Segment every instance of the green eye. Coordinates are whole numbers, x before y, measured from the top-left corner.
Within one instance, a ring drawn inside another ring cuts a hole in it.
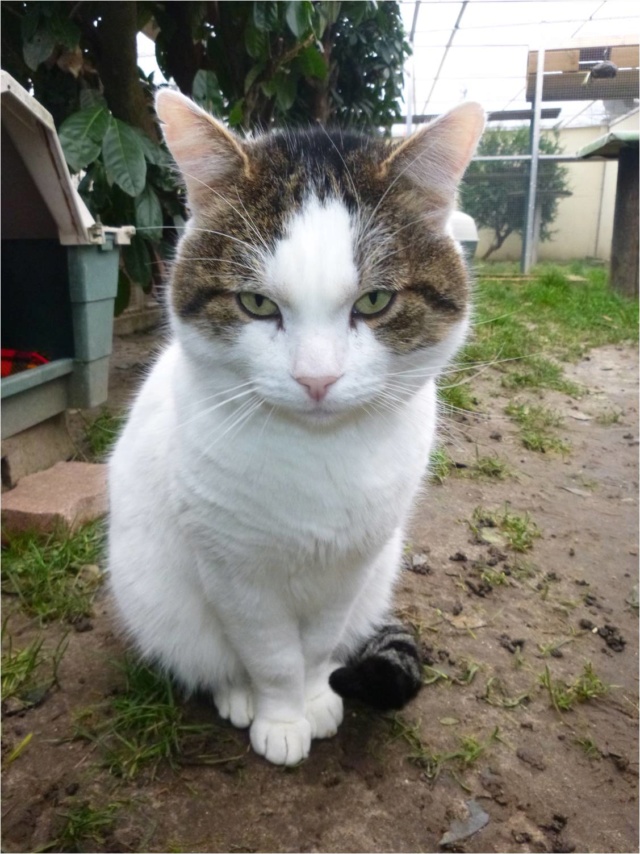
[[[238,300],[240,304],[250,315],[261,318],[279,317],[280,313],[278,306],[273,301],[261,294],[248,292],[238,293]]]
[[[366,293],[355,302],[353,310],[356,315],[373,316],[380,314],[390,305],[394,298],[395,294],[389,291],[378,290]]]

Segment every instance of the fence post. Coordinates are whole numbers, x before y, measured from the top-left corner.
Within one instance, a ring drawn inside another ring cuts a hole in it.
[[[532,266],[535,253],[535,243],[538,238],[536,231],[536,204],[541,112],[545,55],[544,47],[539,47],[538,51],[535,92],[532,106],[531,135],[531,154],[528,190],[526,200],[525,225],[523,237],[521,264],[521,270],[522,274],[528,274]]]

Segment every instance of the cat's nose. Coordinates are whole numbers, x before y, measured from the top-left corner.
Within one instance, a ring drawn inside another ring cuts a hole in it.
[[[297,382],[306,387],[308,393],[313,400],[318,401],[322,400],[326,395],[330,386],[336,382],[341,377],[337,376],[307,377],[306,376],[295,376]]]

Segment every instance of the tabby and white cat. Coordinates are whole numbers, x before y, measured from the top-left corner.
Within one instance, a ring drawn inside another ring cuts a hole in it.
[[[162,89],[156,100],[167,143],[186,182],[191,217],[175,258],[170,292],[171,341],[144,382],[110,462],[109,566],[111,583],[125,627],[142,655],[164,667],[189,688],[211,690],[219,713],[238,727],[249,727],[253,749],[273,763],[293,765],[308,755],[312,739],[334,736],[343,716],[343,697],[357,697],[381,708],[400,707],[418,692],[421,675],[414,641],[407,629],[388,622],[393,584],[399,570],[404,530],[428,463],[436,423],[436,379],[463,341],[469,317],[469,284],[461,252],[446,230],[457,184],[474,151],[485,120],[477,104],[463,104],[400,144],[322,129],[272,133],[249,140],[239,139],[182,95]]]

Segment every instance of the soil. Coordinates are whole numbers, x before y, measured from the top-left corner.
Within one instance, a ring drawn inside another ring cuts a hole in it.
[[[68,647],[59,668],[59,684],[29,711],[6,710],[2,741],[4,759],[31,733],[31,741],[4,769],[2,810],[4,851],[61,850],[58,839],[67,814],[85,804],[98,809],[114,804],[113,821],[76,848],[87,851],[310,851],[629,852],[638,850],[638,665],[637,586],[638,540],[638,366],[634,349],[605,346],[566,370],[567,377],[583,386],[586,394],[576,400],[556,392],[520,396],[556,409],[564,417],[557,433],[572,446],[566,456],[525,451],[516,425],[503,414],[508,399],[497,372],[485,371],[474,383],[479,412],[443,421],[444,446],[457,464],[471,466],[477,457],[494,454],[511,466],[507,480],[475,480],[464,467],[429,488],[414,515],[406,563],[397,591],[397,611],[419,631],[428,682],[416,700],[398,715],[378,715],[351,704],[336,738],[314,743],[310,758],[297,768],[282,770],[249,752],[247,734],[223,725],[204,698],[184,703],[188,721],[213,723],[202,750],[216,765],[194,757],[175,769],[163,764],[128,781],[110,774],[96,745],[71,738],[78,715],[110,698],[123,684],[117,665],[126,647],[115,631],[109,597],[103,591],[82,631],[51,625],[44,632],[49,649],[67,632]],[[110,406],[117,408],[127,403],[159,339],[151,333],[118,339],[113,364]],[[495,510],[528,515],[541,532],[529,552],[516,555],[497,529],[469,524],[477,507],[480,517]],[[609,692],[561,711],[540,681],[546,676],[573,685],[588,663]],[[8,618],[14,645],[20,647],[41,630],[17,612]]]

